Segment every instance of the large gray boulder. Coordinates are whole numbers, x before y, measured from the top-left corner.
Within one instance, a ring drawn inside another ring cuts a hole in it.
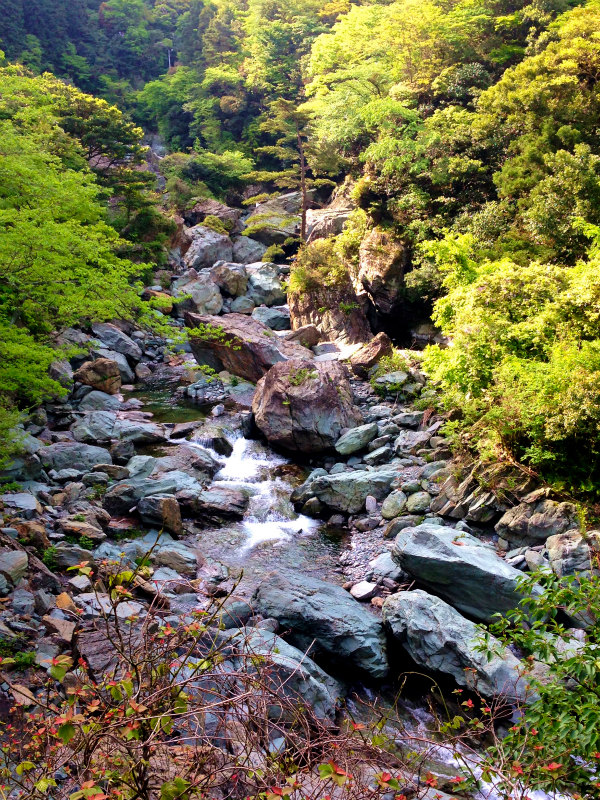
[[[202,225],[197,225],[190,228],[186,231],[187,238],[191,238],[191,243],[183,259],[186,268],[200,269],[209,268],[217,261],[233,261],[233,245],[229,236],[222,234]]]
[[[307,575],[278,572],[268,575],[255,591],[253,601],[254,608],[265,616],[277,619],[284,630],[290,630],[291,643],[303,650],[311,648],[310,652],[317,660],[321,658],[345,670],[346,675],[351,667],[378,679],[384,678],[388,670],[388,666],[384,635],[381,622],[363,606],[340,587]]]
[[[267,262],[260,262],[253,264],[249,264],[246,268],[249,275],[247,295],[257,306],[264,305],[269,307],[275,305],[280,305],[286,303],[286,294],[279,276],[279,268],[275,264]]]
[[[331,449],[338,440],[343,430],[358,425],[362,420],[360,413],[353,403],[351,390],[343,367],[337,362],[326,362],[316,363],[302,359],[293,359],[273,366],[257,385],[252,407],[257,426],[270,443],[288,450],[313,454]]]
[[[572,530],[549,537],[546,542],[546,547],[551,568],[559,578],[577,574],[589,574],[592,568],[594,557],[597,553],[600,533],[597,531],[587,532],[585,539],[578,530]]]
[[[255,263],[261,260],[267,249],[266,245],[258,241],[247,236],[240,236],[233,239],[233,258],[235,262],[243,264]]]
[[[219,314],[223,306],[223,299],[219,288],[209,271],[198,272],[194,269],[190,269],[174,281],[171,288],[172,295],[176,298],[187,297],[176,305],[177,315],[182,317],[185,311],[192,311],[204,314]]]
[[[383,620],[386,628],[419,666],[452,676],[459,685],[473,690],[487,697],[502,697],[511,702],[524,702],[529,694],[519,660],[493,637],[488,641],[495,654],[488,660],[487,654],[476,649],[483,643],[483,631],[479,626],[468,620],[443,600],[420,590],[399,592],[386,598],[383,607]]]
[[[299,214],[302,200],[300,192],[292,192],[285,195],[270,199],[256,206],[253,210],[251,215],[247,218],[246,223],[253,238],[266,245],[282,244],[290,237],[295,235],[299,228],[300,219]]]
[[[111,323],[96,323],[92,325],[92,330],[94,334],[108,349],[122,354],[129,358],[134,363],[138,361],[142,358],[142,351],[136,342],[119,329],[117,326]]]
[[[452,605],[469,616],[482,621],[489,621],[495,613],[504,613],[518,606],[523,596],[516,586],[523,577],[523,573],[509,565],[499,557],[492,546],[483,542],[470,534],[426,523],[415,527],[409,527],[400,532],[393,545],[392,555],[397,564],[420,583],[445,599]]]
[[[84,472],[89,472],[96,464],[112,464],[112,458],[108,450],[100,447],[77,442],[60,442],[44,447],[37,453],[43,466],[47,470],[59,470],[71,468]]]
[[[392,482],[398,475],[398,468],[388,465],[368,471],[361,471],[345,472],[319,477],[310,484],[310,492],[330,509],[350,514],[356,514],[364,509],[367,496],[372,496],[381,501],[389,494]]]

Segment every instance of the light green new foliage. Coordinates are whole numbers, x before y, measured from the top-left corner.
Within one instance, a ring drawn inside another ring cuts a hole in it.
[[[18,124],[5,120],[0,123],[0,426],[4,433],[16,420],[16,412],[62,392],[62,388],[47,376],[48,366],[60,354],[52,347],[54,334],[79,322],[137,317],[142,308],[134,278],[146,267],[120,257],[117,252],[125,244],[105,219],[106,210],[100,200],[100,190],[83,159],[75,159],[79,146],[45,114],[34,107],[29,107],[26,121],[22,112]],[[11,449],[11,436],[3,436],[0,454],[1,461]],[[76,168],[70,168],[61,155],[67,156]],[[148,310],[145,317],[152,319],[154,312]]]

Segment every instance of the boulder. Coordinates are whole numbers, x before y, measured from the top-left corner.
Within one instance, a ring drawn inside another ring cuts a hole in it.
[[[270,199],[257,205],[247,219],[246,224],[252,237],[265,245],[282,244],[289,238],[295,235],[299,229],[300,219],[299,214],[301,206],[301,192],[292,192],[285,195]]]
[[[13,492],[0,495],[0,501],[3,507],[6,511],[20,516],[26,519],[30,519],[38,515],[42,512],[42,507],[34,495],[29,492],[20,492],[12,493]]]
[[[255,263],[262,259],[267,249],[266,245],[258,241],[247,236],[241,236],[234,239],[233,244],[233,258],[236,263],[246,264]]]
[[[214,485],[199,494],[191,496],[189,505],[195,515],[201,519],[213,522],[218,522],[224,519],[238,519],[243,517],[248,505],[248,498],[247,494],[237,489]]]
[[[382,500],[389,494],[391,485],[398,474],[397,468],[388,465],[368,471],[358,471],[346,472],[319,477],[310,483],[310,492],[331,510],[351,514],[355,514],[364,510],[367,497],[371,496],[378,500]]]
[[[365,673],[376,679],[384,678],[388,670],[385,642],[381,623],[378,619],[340,587],[303,574],[289,574],[279,571],[268,576],[255,590],[253,601],[256,610],[265,616],[277,619],[282,629],[289,630],[291,643],[304,650],[314,645],[310,652],[316,660],[322,659],[344,669],[345,673],[352,667]]]
[[[116,413],[108,411],[91,411],[71,426],[71,431],[76,441],[90,443],[94,442],[107,443],[114,439],[118,439],[143,444],[155,444],[166,441],[168,437],[163,427],[155,423],[118,418]]]
[[[528,502],[526,497],[524,502],[506,511],[495,527],[498,535],[515,546],[546,541],[548,537],[558,535],[576,527],[577,517],[576,507],[572,503],[555,501],[543,498],[533,502]]]
[[[42,464],[46,470],[59,470],[70,468],[84,472],[88,471],[98,464],[112,464],[112,459],[109,450],[99,447],[77,442],[59,442],[40,449],[39,456]]]
[[[0,552],[0,573],[11,585],[16,586],[27,573],[28,565],[28,557],[26,552],[21,550],[4,550]]]
[[[281,331],[290,329],[290,318],[289,311],[286,307],[280,308],[270,308],[263,306],[253,309],[252,318],[258,320],[272,330]]]
[[[419,449],[424,447],[428,444],[431,434],[426,431],[421,431],[403,430],[396,439],[394,444],[395,450],[398,455],[407,455],[415,453]]]
[[[428,492],[422,491],[410,494],[407,500],[406,509],[409,514],[424,514],[429,510],[432,498]]]
[[[239,232],[242,227],[241,222],[242,210],[230,207],[216,200],[207,198],[199,201],[190,209],[185,211],[183,215],[187,225],[191,226],[195,226],[204,221],[207,216],[211,216],[216,217],[223,222],[228,229],[232,232]]]
[[[335,444],[336,451],[342,455],[350,455],[363,449],[377,436],[378,430],[377,423],[373,422],[353,428],[345,433],[340,438]]]
[[[404,510],[407,504],[407,495],[401,490],[395,490],[386,497],[382,505],[381,512],[383,519],[390,520],[400,516]]]
[[[86,361],[74,374],[74,379],[85,385],[88,385],[95,389],[111,394],[116,394],[120,391],[121,385],[121,375],[119,370],[119,366],[115,361],[105,358],[99,358],[94,361]]]
[[[258,263],[246,265],[249,276],[247,292],[247,296],[254,302],[256,306],[264,305],[269,307],[275,305],[281,305],[286,303],[286,294],[279,276],[279,269],[277,265],[267,262],[256,262]]]
[[[256,661],[256,656],[260,660],[267,659],[266,669],[262,669],[262,675],[271,686],[275,695],[281,693],[304,706],[309,706],[320,720],[333,723],[335,716],[337,701],[343,694],[342,686],[322,669],[305,653],[289,644],[280,637],[270,631],[253,628],[246,631],[240,636],[245,657],[242,662],[244,669]]]
[[[142,498],[139,502],[137,507],[137,511],[142,521],[151,525],[155,525],[178,536],[182,535],[183,531],[183,527],[179,505],[175,497],[171,496],[157,495],[149,495]]]
[[[245,314],[251,314],[255,307],[255,303],[249,297],[245,296],[238,297],[232,302],[230,310],[232,313]]]
[[[200,269],[212,267],[216,261],[233,261],[233,245],[229,236],[217,232],[201,225],[196,225],[186,231],[186,236],[191,242],[183,259],[184,264],[187,268]]]
[[[194,269],[190,269],[173,282],[171,289],[173,297],[178,298],[190,295],[186,299],[178,303],[176,307],[178,316],[183,316],[184,312],[189,310],[203,314],[219,314],[223,305],[223,300],[218,286],[209,272],[198,272]]]
[[[217,262],[210,271],[211,278],[221,291],[232,297],[238,297],[246,294],[248,283],[248,274],[244,265],[239,263],[229,262]],[[207,311],[201,313],[217,313]]]
[[[356,426],[362,421],[360,413],[353,404],[351,391],[343,366],[337,362],[316,363],[303,359],[294,359],[276,364],[258,383],[252,408],[257,426],[271,444],[290,450],[313,454],[331,449],[339,439],[342,430]]]
[[[87,393],[83,399],[79,403],[77,408],[81,411],[94,411],[98,410],[109,411],[116,411],[120,409],[123,404],[121,400],[116,395],[110,395],[98,390],[92,390]]]
[[[477,649],[483,642],[483,630],[476,624],[468,620],[443,600],[420,590],[399,592],[386,598],[382,610],[385,627],[418,665],[453,677],[457,684],[488,697],[501,697],[510,702],[524,702],[532,693],[528,691],[519,660],[493,637],[488,640],[488,645],[495,651],[491,658]]]
[[[522,598],[517,586],[523,576],[522,572],[510,566],[497,554],[492,546],[483,542],[470,534],[431,524],[423,524],[401,530],[394,543],[392,555],[397,564],[421,584],[442,597],[455,607],[476,620],[489,621],[495,613],[504,613],[518,606]]]
[[[369,370],[379,362],[382,357],[391,355],[393,349],[391,340],[385,332],[381,332],[355,352],[350,359],[350,365],[354,373],[359,377],[363,379],[368,377]]]
[[[311,324],[304,325],[292,331],[285,336],[286,341],[295,342],[307,348],[311,348],[320,342],[321,336],[316,326]]]
[[[142,357],[142,350],[136,342],[124,333],[115,325],[111,323],[97,323],[92,325],[92,330],[95,336],[110,350],[123,354],[134,363],[138,362]]]
[[[359,251],[359,268],[357,278],[357,283],[367,294],[378,312],[384,315],[389,315],[397,309],[404,285],[404,273],[409,257],[408,250],[404,244],[396,240],[389,232],[374,228],[361,243]]]
[[[101,346],[101,342],[93,343],[90,353],[96,360],[103,359],[107,359],[116,363],[118,368],[122,384],[126,385],[134,383],[135,379],[135,373],[125,355]]]
[[[312,352],[293,342],[288,342],[278,337],[268,328],[257,320],[252,319],[240,314],[230,314],[218,318],[187,313],[185,317],[186,324],[190,329],[190,342],[192,351],[199,364],[208,364],[219,371],[224,369],[255,384],[275,364],[289,359],[312,358]]]

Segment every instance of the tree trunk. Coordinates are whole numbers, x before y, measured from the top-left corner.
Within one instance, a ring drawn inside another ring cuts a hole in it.
[[[299,128],[297,126],[297,139],[298,149],[300,156],[300,168],[301,166],[300,182],[302,202],[301,211],[301,238],[303,242],[306,241],[306,219],[308,203],[308,199],[306,185],[306,164],[303,141]]]

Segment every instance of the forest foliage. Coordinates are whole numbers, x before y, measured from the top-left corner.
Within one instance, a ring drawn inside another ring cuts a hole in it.
[[[202,196],[241,201],[257,191],[275,192],[283,185],[296,186],[299,157],[281,125],[281,108],[300,125],[307,187],[322,178],[350,183],[356,209],[348,231],[330,251],[335,262],[355,269],[360,235],[375,226],[391,230],[407,249],[410,269],[406,277],[406,301],[425,300],[452,346],[427,350],[424,365],[439,387],[441,404],[459,412],[450,432],[485,455],[513,457],[570,490],[593,491],[600,476],[597,444],[600,424],[598,298],[598,228],[600,224],[600,149],[598,142],[600,51],[600,3],[596,0],[399,0],[353,3],[346,0],[96,0],[41,0],[34,15],[24,0],[11,0],[0,24],[0,42],[10,62],[20,61],[36,74],[48,70],[68,82],[8,69],[3,77],[8,93],[2,118],[12,126],[28,106],[54,118],[55,144],[44,142],[38,155],[48,173],[68,166],[87,199],[80,211],[93,205],[100,217],[81,220],[89,231],[102,225],[122,271],[122,257],[157,262],[170,227],[153,202],[151,177],[130,165],[143,158],[139,126],[160,135],[169,153],[162,163],[171,207],[180,208]],[[94,148],[99,146],[113,167],[99,170]],[[300,257],[300,268],[324,256],[317,252]],[[36,123],[21,129],[14,135],[33,137]],[[106,211],[110,196],[121,198],[118,210]],[[35,157],[28,147],[19,149],[19,158]],[[62,325],[58,312],[45,326]],[[6,191],[13,199],[21,189],[8,185]]]

